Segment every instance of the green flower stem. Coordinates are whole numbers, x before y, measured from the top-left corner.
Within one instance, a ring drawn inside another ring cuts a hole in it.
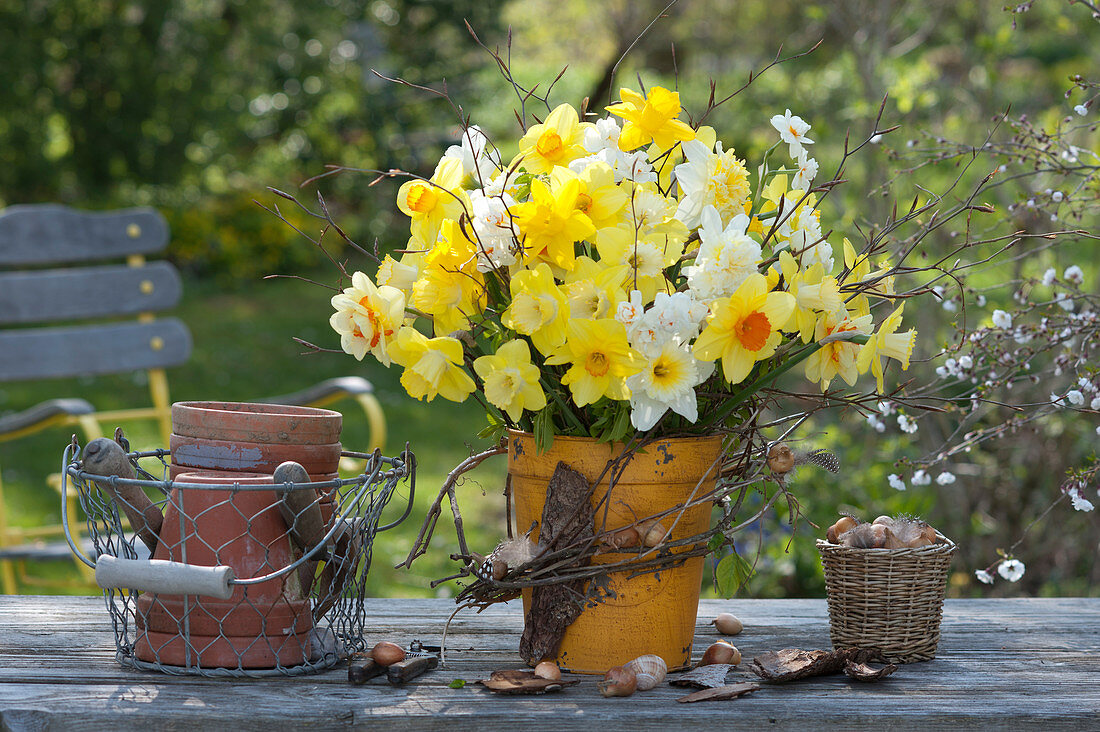
[[[869,336],[856,332],[849,334],[837,334],[845,337],[836,337],[826,343],[814,342],[794,354],[780,366],[760,376],[754,381],[740,390],[727,401],[727,406],[719,410],[715,419],[710,421],[709,424],[721,423],[751,394],[775,382],[781,375],[800,363],[817,351],[828,342],[845,341],[860,344],[864,344],[869,340]]]
[[[782,140],[772,145],[763,155],[760,168],[765,171],[758,182],[757,188],[753,196],[753,203],[750,212],[750,217],[756,215],[759,210],[759,203],[760,195],[765,187],[765,180],[774,176],[774,172],[768,170],[767,164],[771,154],[782,144]]]
[[[550,386],[547,376],[540,372],[540,382],[543,386],[544,392],[549,393],[567,419],[577,430],[579,435],[583,436],[587,434],[587,430],[558,392]]]
[[[802,350],[796,353],[780,366],[762,375],[728,399],[723,407],[717,410],[715,418],[709,424],[717,424],[722,422],[750,395],[762,388],[773,383],[780,376],[807,358],[821,348],[821,343],[812,343]]]

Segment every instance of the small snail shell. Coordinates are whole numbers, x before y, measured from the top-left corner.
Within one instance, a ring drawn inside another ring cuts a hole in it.
[[[894,523],[894,519],[892,517],[885,515],[880,515],[874,519],[872,523],[874,524],[890,526]]]
[[[632,695],[637,688],[637,678],[635,672],[624,666],[616,666],[607,671],[603,680],[596,684],[602,696],[607,697],[624,697]]]
[[[704,653],[699,665],[704,666],[716,664],[725,664],[736,665],[740,664],[742,657],[740,651],[734,646],[724,641],[718,641],[708,647]]]
[[[767,458],[767,464],[772,473],[783,475],[793,469],[795,462],[795,458],[791,449],[785,443],[779,443],[770,448]]]
[[[502,580],[509,570],[508,564],[504,561],[500,559],[493,559],[491,563],[491,575],[494,580]]]
[[[621,549],[639,546],[642,542],[642,538],[638,530],[633,527],[628,527],[614,532],[603,542],[612,549]]]
[[[742,622],[735,616],[729,613],[719,613],[712,622],[718,632],[724,635],[735,635],[740,633],[743,628]]]
[[[649,654],[638,657],[624,666],[634,672],[637,680],[637,690],[642,691],[649,690],[660,684],[665,678],[667,671],[667,665],[661,657],[653,654]]]
[[[382,666],[389,666],[405,659],[406,653],[401,647],[394,643],[386,641],[376,643],[371,652],[371,658],[378,664]]]
[[[663,524],[658,521],[643,524],[639,528],[645,526],[643,537],[643,544],[647,547],[655,547],[663,543],[668,535],[669,530],[665,528]]]
[[[543,661],[535,666],[534,673],[536,677],[542,678],[553,681],[561,680],[561,672],[559,666],[555,663],[551,661]]]
[[[837,543],[839,537],[859,524],[858,520],[850,516],[843,516],[827,530],[826,538],[829,543]]]

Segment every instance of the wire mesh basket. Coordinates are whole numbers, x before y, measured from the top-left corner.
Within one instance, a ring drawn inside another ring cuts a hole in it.
[[[309,477],[275,483],[270,475],[190,472],[169,480],[169,450],[118,453],[133,469],[134,478],[88,474],[74,438],[63,457],[64,497],[70,486],[77,491],[93,556],[84,555],[73,527],[64,521],[69,544],[79,560],[96,569],[96,578],[104,593],[116,639],[116,660],[124,666],[173,674],[239,677],[307,674],[329,668],[364,648],[366,580],[375,535],[399,524],[411,511],[415,488],[415,457],[407,450],[398,457],[343,451],[341,456],[366,461],[362,472],[354,478],[309,483]],[[381,526],[383,511],[402,483],[408,486],[408,503],[399,519]]]
[[[940,627],[950,564],[957,547],[947,538],[937,534],[941,542],[923,547],[890,549],[849,547],[818,540],[817,547],[820,553],[826,581],[831,640],[835,648],[853,647],[879,650],[885,659],[892,663],[908,663],[934,659],[940,636]]]

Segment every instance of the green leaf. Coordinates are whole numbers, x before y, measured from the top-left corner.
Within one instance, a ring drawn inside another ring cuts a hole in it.
[[[504,436],[506,429],[505,425],[488,425],[476,434],[479,438],[488,440],[492,442],[499,442]]]
[[[623,402],[619,404],[618,411],[613,422],[609,441],[614,442],[621,442],[629,435],[633,428],[630,419],[630,408],[628,403]]]
[[[506,430],[507,425],[500,417],[491,412],[487,412],[488,426],[479,431],[477,436],[480,438],[488,438],[495,442],[502,438]]]
[[[740,587],[745,584],[754,573],[753,567],[738,554],[734,551],[721,559],[715,570],[715,575],[718,592],[724,597],[728,598],[733,596]]]
[[[725,537],[721,533],[717,533],[712,536],[708,542],[708,551],[715,552],[725,543]]]
[[[532,174],[525,172],[515,177],[514,182],[516,189],[513,193],[514,199],[518,201],[526,200],[530,195],[531,184],[534,178]]]
[[[447,685],[453,689],[460,689],[464,687],[466,683],[465,679],[456,678]]]
[[[552,445],[554,436],[553,421],[553,410],[549,404],[548,406],[537,413],[533,421],[535,439],[537,452],[541,454],[547,452]]]

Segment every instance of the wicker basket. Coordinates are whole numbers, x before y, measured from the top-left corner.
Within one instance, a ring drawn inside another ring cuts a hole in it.
[[[949,566],[956,549],[956,544],[941,536],[942,543],[919,548],[889,549],[867,549],[842,546],[818,540],[817,546],[821,555],[826,580],[831,640],[835,648],[852,647],[879,649],[888,661],[898,663],[932,660],[937,648]]]

